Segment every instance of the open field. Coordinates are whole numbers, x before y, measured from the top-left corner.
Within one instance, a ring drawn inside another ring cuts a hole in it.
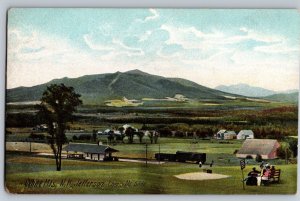
[[[213,174],[227,175],[229,178],[224,178],[198,181],[182,180],[174,177],[181,174],[203,172],[196,163],[187,163],[167,162],[159,164],[148,164],[147,168],[144,163],[124,161],[112,162],[99,162],[63,159],[62,172],[55,171],[55,160],[51,158],[52,149],[47,144],[32,142],[30,152],[30,143],[26,141],[31,133],[46,135],[46,133],[31,130],[35,125],[40,124],[32,113],[11,113],[6,124],[6,185],[8,190],[13,193],[77,193],[113,194],[117,193],[124,194],[179,194],[291,194],[296,193],[297,164],[291,164],[285,165],[285,161],[281,159],[267,161],[282,170],[281,180],[279,184],[273,184],[269,186],[246,186],[246,190],[242,190],[241,173],[239,165],[240,160],[233,154],[242,146],[243,140],[219,140],[211,139],[212,135],[221,129],[233,130],[237,132],[242,129],[252,129],[258,138],[275,138],[297,136],[298,130],[298,110],[297,106],[278,103],[256,103],[237,100],[235,103],[201,103],[197,103],[193,106],[189,103],[171,102],[175,105],[159,105],[155,107],[123,107],[119,108],[86,106],[79,109],[73,122],[68,124],[70,129],[66,133],[68,140],[74,142],[97,143],[92,140],[74,141],[73,137],[83,134],[92,135],[92,130],[116,129],[127,123],[138,129],[153,130],[159,130],[161,135],[158,140],[158,144],[151,144],[148,137],[143,137],[143,143],[139,144],[139,139],[135,136],[133,144],[128,144],[127,136],[123,139],[125,143],[117,142],[109,142],[107,136],[98,135],[96,139],[120,151],[112,155],[120,158],[129,159],[144,160],[146,152],[144,143],[148,143],[147,158],[154,161],[154,154],[159,152],[164,153],[174,153],[178,151],[189,151],[207,153],[206,163],[203,168],[207,168],[210,162],[214,161]],[[254,160],[248,159],[245,171],[246,175],[254,166],[258,168],[259,164]],[[189,135],[172,136],[171,131],[180,131]],[[9,111],[23,111],[23,107],[19,110],[18,106],[10,106]],[[192,136],[193,132],[198,132],[197,137]],[[38,153],[45,153],[45,155],[35,155]]]
[[[174,175],[201,171],[196,164],[182,163],[166,163],[158,165],[154,165],[148,164],[148,168],[144,164],[124,162],[98,162],[67,160],[63,160],[63,170],[60,172],[55,171],[54,160],[48,158],[32,157],[28,155],[21,156],[17,154],[7,154],[6,159],[6,186],[10,193],[74,193],[117,194],[115,193],[128,194],[136,194],[140,193],[149,194],[167,193],[172,194],[287,194],[292,194],[296,193],[296,174],[297,170],[296,165],[277,165],[282,171],[281,180],[279,184],[272,184],[268,186],[246,186],[246,190],[242,190],[241,175],[240,166],[216,166],[212,168],[213,173],[228,175],[228,178],[214,180],[194,181],[177,179]],[[251,171],[252,166],[247,166],[245,172]],[[62,180],[67,180],[64,184]],[[36,186],[33,188],[34,182]]]

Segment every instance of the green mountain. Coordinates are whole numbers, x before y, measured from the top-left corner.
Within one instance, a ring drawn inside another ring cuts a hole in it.
[[[249,97],[263,97],[275,94],[277,92],[270,90],[264,88],[251,86],[247,84],[239,83],[240,84],[231,85],[225,86],[227,85],[220,85],[215,88],[216,89],[225,92],[229,93],[233,93]]]
[[[148,74],[138,70],[133,70],[124,73],[120,72],[94,75],[87,75],[77,78],[69,78],[55,79],[47,83],[30,87],[20,87],[7,90],[7,102],[18,102],[39,100],[47,86],[51,84],[57,84],[64,83],[65,85],[74,87],[76,92],[82,95],[83,104],[100,104],[107,100],[118,99],[125,97],[129,99],[156,98],[158,99],[168,97],[174,97],[175,94],[181,94],[191,99],[208,100],[221,100],[226,98],[223,96],[233,96],[230,94],[206,87],[200,85],[185,79],[175,78],[168,78],[160,76]]]
[[[263,98],[267,100],[282,102],[297,103],[298,103],[299,92],[296,92],[292,93],[288,93],[290,94],[282,93],[276,94],[264,97]]]

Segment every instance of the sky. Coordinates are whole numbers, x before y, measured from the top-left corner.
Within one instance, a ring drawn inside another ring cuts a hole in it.
[[[210,9],[96,9],[36,8],[13,8],[8,11],[7,50],[7,88],[13,88],[21,86],[32,86],[44,83],[56,78],[68,77],[72,78],[90,74],[112,73],[118,71],[123,72],[136,69],[153,74],[168,77],[177,77],[184,78],[205,86],[213,88],[219,85],[228,85],[242,83],[278,91],[299,88],[300,26],[300,15],[296,10],[280,9],[257,10],[227,9],[214,10]]]

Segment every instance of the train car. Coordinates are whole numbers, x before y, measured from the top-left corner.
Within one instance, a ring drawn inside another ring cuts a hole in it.
[[[156,160],[162,161],[166,160],[171,161],[176,161],[176,154],[161,153],[156,153],[155,156]]]
[[[185,162],[187,161],[199,163],[200,161],[204,164],[206,161],[206,153],[190,152],[177,151],[176,154],[162,153],[156,153],[155,156],[156,160],[162,161],[166,160],[171,161]]]
[[[204,164],[206,161],[206,153],[190,152],[177,151],[176,154],[177,161],[182,162],[190,161],[198,163],[201,161]]]

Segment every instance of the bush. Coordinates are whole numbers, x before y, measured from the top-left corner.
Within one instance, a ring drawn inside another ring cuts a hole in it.
[[[75,135],[74,134],[72,138],[74,141],[78,140],[78,137]]]
[[[238,154],[236,153],[240,150],[236,149],[233,153],[234,154]]]
[[[257,162],[262,162],[262,156],[259,154],[257,154],[255,160]]]
[[[254,158],[250,155],[248,155],[247,154],[246,159],[252,159]]]

